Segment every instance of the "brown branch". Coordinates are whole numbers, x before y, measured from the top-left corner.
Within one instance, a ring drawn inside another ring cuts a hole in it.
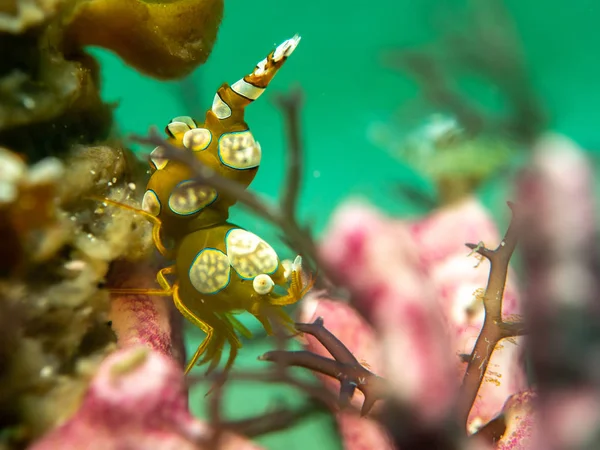
[[[470,436],[469,437],[469,441],[475,442],[482,439],[491,444],[493,444],[500,440],[504,434],[507,428],[506,419],[503,415],[501,415],[493,419]]]
[[[164,157],[167,159],[177,161],[188,166],[192,171],[196,177],[197,181],[209,185],[214,188],[223,192],[230,196],[234,197],[258,215],[273,223],[278,224],[279,221],[277,209],[273,207],[240,184],[220,175],[209,167],[205,165],[195,157],[192,151],[175,146],[160,136],[155,128],[152,128],[148,137],[139,137],[135,136],[130,139],[136,142],[153,146],[159,146],[164,149]]]
[[[209,437],[203,437],[197,443],[200,447],[219,449],[225,434],[229,431],[235,431],[251,437],[289,428],[297,421],[319,410],[338,411],[337,398],[328,390],[324,386],[296,378],[287,371],[288,367],[284,367],[284,370],[272,370],[265,372],[259,372],[245,371],[212,373],[204,376],[188,376],[186,382],[190,387],[200,382],[209,381],[214,385],[210,393],[209,410],[210,423],[212,432]],[[310,403],[297,411],[283,410],[266,413],[260,416],[239,421],[230,421],[223,418],[222,413],[223,394],[225,386],[223,382],[224,375],[230,381],[235,381],[288,385],[306,394],[310,398]]]
[[[525,335],[528,331],[524,323],[522,322],[509,322],[503,321],[500,325],[504,333],[504,337],[516,337]]]
[[[347,407],[357,387],[364,395],[365,399],[361,411],[361,415],[367,415],[376,401],[383,398],[389,390],[387,383],[384,379],[372,373],[361,365],[343,343],[324,327],[322,318],[318,318],[313,324],[297,323],[296,328],[305,333],[313,335],[332,355],[334,359],[324,357],[308,351],[288,351],[278,350],[265,353],[258,359],[273,362],[290,367],[303,367],[339,380],[341,384],[338,402],[341,407]]]
[[[250,418],[233,421],[223,422],[222,427],[226,429],[251,438],[265,435],[273,432],[280,431],[290,428],[300,420],[307,418],[318,412],[322,411],[322,407],[314,401],[312,401],[297,409],[281,408]]]
[[[298,331],[312,335],[321,343],[334,358],[337,361],[343,364],[354,365],[361,365],[349,349],[334,335],[324,327],[324,321],[322,317],[318,317],[313,323],[297,323],[296,328]]]
[[[469,100],[453,89],[447,79],[447,75],[433,56],[422,53],[396,52],[388,57],[390,65],[409,72],[414,76],[427,100],[436,106],[445,108],[452,112],[468,134],[472,136],[477,134],[484,128],[486,120],[483,112],[469,102]]]
[[[457,416],[460,424],[466,428],[467,419],[475,400],[489,363],[492,354],[498,342],[503,338],[524,334],[524,327],[521,323],[503,322],[502,315],[502,308],[503,296],[507,278],[509,262],[517,243],[516,214],[514,205],[509,201],[508,205],[512,212],[512,218],[506,234],[498,247],[494,250],[487,249],[479,244],[467,244],[467,246],[490,261],[490,273],[483,301],[485,313],[484,323],[471,355],[459,394]]]
[[[247,382],[277,384],[285,384],[305,393],[308,397],[317,401],[331,411],[335,411],[339,409],[337,398],[328,390],[322,385],[311,382],[301,380],[293,376],[287,370],[282,372],[278,371],[257,372],[249,371],[243,371],[231,372],[227,374],[228,382]],[[188,383],[192,385],[198,382],[209,380],[214,382],[219,379],[220,374],[214,373],[207,376],[198,377],[188,376]]]
[[[208,448],[215,449],[220,449],[223,436],[226,429],[222,415],[223,393],[224,385],[229,373],[223,372],[217,375],[210,390],[206,395],[209,399],[208,403],[209,414],[212,432],[209,442]]]
[[[296,220],[297,204],[301,185],[302,171],[302,149],[300,123],[300,110],[303,99],[301,89],[296,89],[287,96],[280,95],[276,98],[276,102],[286,117],[286,127],[288,139],[288,153],[284,191],[280,204],[281,211],[291,220]]]
[[[190,386],[201,380],[210,380],[212,384],[209,400],[209,414],[212,433],[208,440],[204,439],[201,444],[210,448],[218,448],[226,432],[232,430],[251,436],[268,433],[290,427],[298,420],[324,407],[329,410],[337,410],[338,406],[335,397],[322,386],[299,380],[289,373],[289,366],[283,363],[279,363],[266,373],[240,372],[227,372],[215,373],[201,377],[188,377],[187,381]],[[230,381],[245,381],[286,384],[304,392],[312,400],[310,404],[299,410],[295,411],[283,409],[277,412],[269,412],[256,417],[239,421],[229,421],[223,418],[222,408],[225,380]],[[275,321],[273,330],[276,340],[277,348],[283,353],[288,337],[285,332],[285,328]]]
[[[385,380],[373,374],[359,364],[349,350],[323,326],[323,320],[317,319],[313,324],[296,324],[297,329],[314,336],[328,349],[335,359],[331,359],[307,351],[293,352],[276,351],[265,354],[260,359],[272,361],[289,366],[303,367],[342,381],[341,394],[341,403],[350,399],[349,388],[361,390],[366,397],[361,409],[361,415],[367,415],[376,400],[385,399],[384,403],[370,417],[382,424],[389,433],[397,448],[423,449],[430,448],[454,450],[459,449],[460,434],[454,421],[450,420],[440,426],[423,423],[412,411],[411,405],[402,402],[396,397],[387,394],[391,391]],[[354,407],[350,404],[347,410],[354,411]],[[339,398],[336,405],[341,406]]]
[[[397,51],[387,55],[386,64],[411,74],[419,84],[427,100],[436,107],[445,109],[454,114],[469,136],[473,136],[483,131],[508,135],[522,142],[529,142],[537,136],[544,126],[546,118],[528,78],[518,35],[505,7],[500,0],[486,2],[470,1],[466,15],[450,14],[445,9],[446,21],[441,26],[448,28],[443,40],[431,49],[412,51]],[[458,88],[460,77],[468,72],[475,73],[497,88],[504,95],[510,111],[504,116],[494,117],[483,104],[476,104]],[[456,27],[457,22],[469,26]]]

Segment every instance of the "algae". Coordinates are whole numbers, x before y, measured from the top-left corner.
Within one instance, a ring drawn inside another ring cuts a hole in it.
[[[71,146],[80,143],[98,143],[108,138],[111,130],[113,105],[104,104],[99,94],[100,80],[98,62],[84,51],[86,46],[101,46],[113,51],[134,68],[150,76],[163,79],[182,78],[207,59],[215,41],[223,12],[223,0],[182,0],[155,2],[136,0],[54,0],[38,1],[17,0],[0,3],[0,94],[0,145],[24,153],[34,162],[48,155],[60,155]]]
[[[35,439],[69,419],[78,408],[90,380],[103,358],[116,348],[116,337],[110,325],[110,296],[103,286],[116,261],[125,259],[136,264],[151,257],[153,249],[149,224],[142,216],[116,208],[107,208],[92,197],[106,196],[137,207],[146,181],[146,168],[113,132],[113,105],[105,104],[100,95],[100,69],[96,60],[85,52],[85,45],[101,45],[119,54],[126,63],[149,75],[162,78],[181,76],[207,60],[222,16],[223,2],[186,0],[157,2],[88,0],[14,0],[0,3],[0,227],[0,449],[24,448]],[[109,39],[105,32],[113,30]]]
[[[194,68],[206,61],[212,49],[223,13],[224,4],[222,0],[170,0],[154,1],[132,0],[90,0],[78,2],[68,20],[68,26],[64,42],[68,53],[72,47],[79,48],[90,45],[100,46],[115,52],[126,62],[145,74],[158,78],[165,79],[179,78],[189,74]]]
[[[75,155],[63,162],[53,159],[44,161],[30,167],[22,167],[13,181],[13,196],[5,195],[0,205],[0,218],[3,228],[12,232],[14,247],[2,249],[3,257],[13,263],[4,268],[0,281],[1,315],[3,337],[0,352],[0,424],[3,429],[14,428],[18,433],[7,434],[18,443],[27,442],[64,421],[75,411],[95,367],[114,346],[115,338],[109,323],[110,296],[101,287],[113,260],[126,255],[129,259],[148,257],[151,247],[149,230],[142,218],[124,211],[112,211],[108,215],[96,204],[85,199],[86,194],[97,194],[110,189],[112,194],[128,199],[132,194],[130,177],[122,153],[113,148],[77,148]],[[9,158],[13,158],[13,166],[17,167],[15,156],[4,151],[2,166],[7,167]],[[113,184],[117,177],[123,182]]]

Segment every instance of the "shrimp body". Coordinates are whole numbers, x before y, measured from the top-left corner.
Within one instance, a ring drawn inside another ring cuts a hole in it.
[[[196,364],[209,363],[209,371],[219,363],[225,343],[231,344],[226,370],[232,366],[241,344],[238,334],[248,337],[252,334],[235,317],[236,313],[246,311],[258,319],[268,333],[272,333],[272,320],[278,320],[291,328],[293,323],[282,307],[299,301],[313,284],[304,280],[299,255],[293,262],[280,260],[274,249],[260,237],[228,221],[230,208],[238,200],[195,180],[192,169],[180,161],[167,159],[163,148],[159,146],[150,153],[151,175],[142,200],[142,212],[153,224],[153,239],[158,250],[174,262],[156,274],[161,290],[127,289],[112,289],[116,294],[141,293],[172,296],[175,305],[186,318],[205,332],[206,336],[187,365],[186,373]],[[190,151],[205,166],[222,176],[248,187],[256,175],[262,158],[262,150],[244,119],[245,108],[258,98],[299,43],[298,35],[281,44],[256,66],[252,72],[232,85],[225,83],[217,91],[202,124],[187,116],[175,117],[165,128],[169,143],[185,151]]]

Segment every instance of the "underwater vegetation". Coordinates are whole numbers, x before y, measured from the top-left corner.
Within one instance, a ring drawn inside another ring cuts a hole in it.
[[[13,0],[0,4],[0,47],[3,57],[0,63],[0,144],[27,154],[33,160],[51,154],[62,154],[74,144],[100,142],[109,136],[112,118],[112,107],[103,102],[99,93],[99,68],[97,62],[84,51],[85,46],[101,46],[115,52],[127,63],[144,73],[164,79],[182,77],[207,59],[214,43],[223,11],[223,2],[219,0],[146,1],[142,0],[108,1],[50,0],[38,1]],[[26,132],[34,123],[37,133]]]
[[[142,73],[164,80],[183,76],[208,59],[223,13],[223,1],[74,0],[37,2],[24,0],[0,4],[0,39],[5,57],[0,64],[0,342],[0,449],[260,449],[252,438],[291,427],[307,415],[325,410],[334,416],[345,449],[586,449],[598,446],[599,413],[597,229],[592,168],[584,151],[567,137],[547,132],[543,111],[529,84],[508,17],[500,7],[472,8],[471,26],[448,39],[443,58],[428,49],[399,54],[400,69],[416,76],[426,97],[445,119],[397,143],[392,124],[373,137],[435,185],[436,197],[425,214],[412,219],[391,216],[368,202],[348,199],[332,212],[327,230],[317,238],[297,214],[304,159],[301,124],[303,97],[299,90],[277,97],[288,135],[288,152],[281,198],[275,203],[249,190],[263,154],[245,119],[243,110],[257,100],[300,43],[298,35],[283,42],[242,79],[219,87],[203,123],[183,114],[167,124],[164,137],[155,132],[137,141],[154,148],[146,157],[151,171],[112,130],[112,108],[99,97],[98,63],[84,51],[87,45],[104,46]],[[228,420],[221,408],[230,382],[290,384],[306,396],[308,404],[299,410],[279,409],[240,421]],[[504,116],[491,115],[451,86],[454,73],[446,68],[476,71],[504,91],[510,107]],[[260,322],[276,349],[259,356],[260,370],[238,371],[234,361],[249,331],[234,315],[245,310]],[[229,221],[230,207],[238,204],[277,228],[287,246],[302,258],[283,262],[269,243]],[[510,172],[506,230],[503,235],[476,191],[512,163],[516,154],[523,161]],[[191,416],[187,388],[200,378],[211,381],[208,422]],[[205,339],[191,357],[184,352],[183,319],[205,332]],[[207,372],[196,376],[193,367],[207,363]],[[283,307],[299,304],[293,319]],[[218,366],[227,347],[230,353],[222,369]],[[298,367],[317,376],[300,377]],[[289,350],[292,338],[303,348]]]
[[[508,140],[492,136],[485,136],[470,137],[454,118],[435,113],[423,124],[406,136],[399,135],[396,131],[399,127],[388,124],[374,124],[370,130],[371,140],[435,185],[439,198],[429,201],[435,206],[452,203],[469,194],[494,177],[498,177],[505,173],[520,153],[518,146]],[[481,155],[484,148],[486,155]]]
[[[182,76],[207,59],[222,16],[222,2],[183,1],[179,2],[123,2],[53,1],[36,2],[26,1],[3,2],[0,6],[0,176],[0,229],[3,234],[0,269],[1,346],[0,359],[0,448],[22,448],[64,422],[77,411],[103,358],[117,349],[143,342],[164,354],[184,360],[178,314],[171,315],[172,305],[160,299],[144,299],[142,318],[137,298],[112,299],[102,287],[110,275],[116,285],[148,280],[147,270],[153,271],[151,231],[142,217],[118,210],[106,215],[105,208],[85,198],[110,193],[123,199],[134,198],[138,184],[143,187],[146,169],[111,132],[113,106],[104,103],[100,97],[98,64],[82,47],[88,45],[104,45],[137,69],[163,78]],[[129,40],[101,41],[98,35],[116,18],[138,24],[127,29]],[[170,62],[168,73],[157,74],[155,66],[158,57]],[[189,13],[187,26],[195,31],[190,34],[183,30],[181,16]],[[140,53],[152,41],[156,47],[142,57]],[[100,13],[107,22],[88,21]]]

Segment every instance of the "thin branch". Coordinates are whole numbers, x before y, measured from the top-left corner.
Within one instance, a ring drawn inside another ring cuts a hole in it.
[[[498,342],[504,338],[524,334],[524,325],[512,322],[503,322],[502,315],[502,308],[503,296],[507,278],[509,262],[517,244],[517,234],[515,217],[516,213],[514,205],[509,201],[508,205],[512,212],[512,219],[504,238],[495,250],[488,249],[479,244],[467,244],[467,246],[490,261],[490,273],[483,301],[485,312],[484,323],[471,355],[459,394],[458,415],[459,423],[466,427],[468,416],[473,405],[487,369],[492,354]]]
[[[212,388],[210,392],[209,408],[210,424],[213,431],[209,440],[201,442],[209,448],[219,448],[223,435],[227,431],[233,429],[249,436],[253,436],[283,429],[292,426],[294,422],[324,407],[331,411],[337,411],[338,405],[335,396],[322,386],[299,380],[289,373],[289,366],[282,361],[278,363],[270,370],[265,373],[241,372],[214,373],[204,377],[188,377],[187,384],[192,385],[201,380],[208,380],[212,382]],[[310,404],[297,411],[283,410],[276,412],[269,412],[260,416],[240,421],[228,421],[223,418],[222,409],[224,386],[224,377],[229,381],[247,381],[285,384],[296,388],[308,395],[312,400]],[[286,337],[284,327],[275,322],[274,329],[278,351],[285,354]]]
[[[135,136],[131,139],[141,144],[145,144],[153,146],[160,146],[164,151],[164,157],[167,159],[177,161],[189,167],[194,174],[197,181],[215,188],[235,198],[246,206],[258,215],[273,223],[278,224],[279,221],[277,209],[251,191],[247,191],[243,185],[220,175],[209,167],[205,165],[195,157],[192,151],[175,146],[166,140],[154,128],[151,129],[148,137],[139,137]]]
[[[386,59],[387,64],[411,74],[420,85],[426,99],[437,108],[441,108],[453,113],[468,135],[473,136],[483,131],[507,134],[519,141],[527,143],[536,137],[543,128],[546,118],[528,78],[518,35],[505,7],[500,0],[486,2],[470,1],[467,15],[450,15],[441,27],[452,27],[438,44],[429,50],[391,52]],[[458,88],[461,75],[469,72],[482,76],[502,93],[511,109],[506,116],[495,117],[481,104],[476,104]],[[468,23],[467,27],[455,27],[457,23]]]
[[[288,139],[288,145],[286,175],[286,182],[284,186],[284,193],[281,199],[280,207],[282,212],[291,220],[296,220],[297,204],[301,185],[302,171],[302,149],[300,123],[300,110],[303,98],[302,93],[300,89],[296,89],[287,96],[281,95],[276,98],[276,102],[284,113],[286,120],[286,127]]]
[[[222,424],[223,428],[251,438],[265,435],[273,432],[280,431],[290,428],[301,420],[309,417],[321,411],[323,407],[316,402],[312,401],[297,409],[281,408],[250,418],[240,420],[224,422]]]
[[[500,440],[505,432],[507,427],[505,417],[501,415],[493,419],[470,436],[469,435],[469,440],[473,441],[477,440],[482,439],[491,444],[493,444]]]
[[[223,435],[226,430],[222,416],[223,392],[225,380],[227,379],[228,374],[225,372],[217,375],[210,391],[205,395],[209,397],[209,414],[212,432],[211,439],[210,437],[208,448],[219,449],[221,444]]]
[[[516,337],[526,335],[528,332],[524,322],[508,322],[504,321],[499,324],[501,327],[505,337]]]
[[[337,362],[350,367],[363,367],[354,356],[350,350],[335,336],[328,330],[324,326],[323,317],[318,317],[313,324],[295,324],[298,331],[312,335],[321,343]],[[340,404],[343,408],[348,405],[354,393],[357,386],[355,379],[351,378],[344,374],[339,378],[340,382]],[[369,410],[372,405],[367,405]]]
[[[424,53],[396,52],[388,57],[390,65],[409,72],[414,76],[427,100],[436,106],[446,108],[454,114],[467,133],[472,136],[476,135],[484,128],[486,120],[483,111],[481,111],[458,92],[453,89],[447,79],[447,75],[443,70],[440,63],[432,56]]]
[[[305,393],[308,397],[317,401],[331,411],[337,411],[339,408],[336,396],[334,395],[322,385],[307,381],[303,381],[292,375],[287,370],[283,372],[275,371],[260,372],[246,371],[229,372],[227,376],[229,382],[234,382],[238,381],[245,382],[285,384]],[[207,380],[214,381],[219,379],[220,374],[214,373],[207,376],[195,377],[189,376],[187,381],[190,386],[198,382]]]
[[[265,353],[258,359],[286,365],[285,366],[303,367],[339,380],[341,384],[339,401],[340,407],[347,407],[357,387],[364,395],[365,399],[361,411],[361,415],[367,415],[377,400],[384,398],[389,389],[385,380],[369,371],[360,364],[343,343],[333,336],[324,326],[322,317],[311,324],[299,323],[295,325],[297,329],[313,336],[331,353],[334,359],[329,358],[306,351],[286,351],[278,350]]]
[[[324,327],[324,321],[322,317],[318,317],[313,323],[297,323],[296,327],[298,331],[312,335],[321,343],[334,358],[337,361],[343,364],[354,365],[361,365],[349,349],[334,335]]]

